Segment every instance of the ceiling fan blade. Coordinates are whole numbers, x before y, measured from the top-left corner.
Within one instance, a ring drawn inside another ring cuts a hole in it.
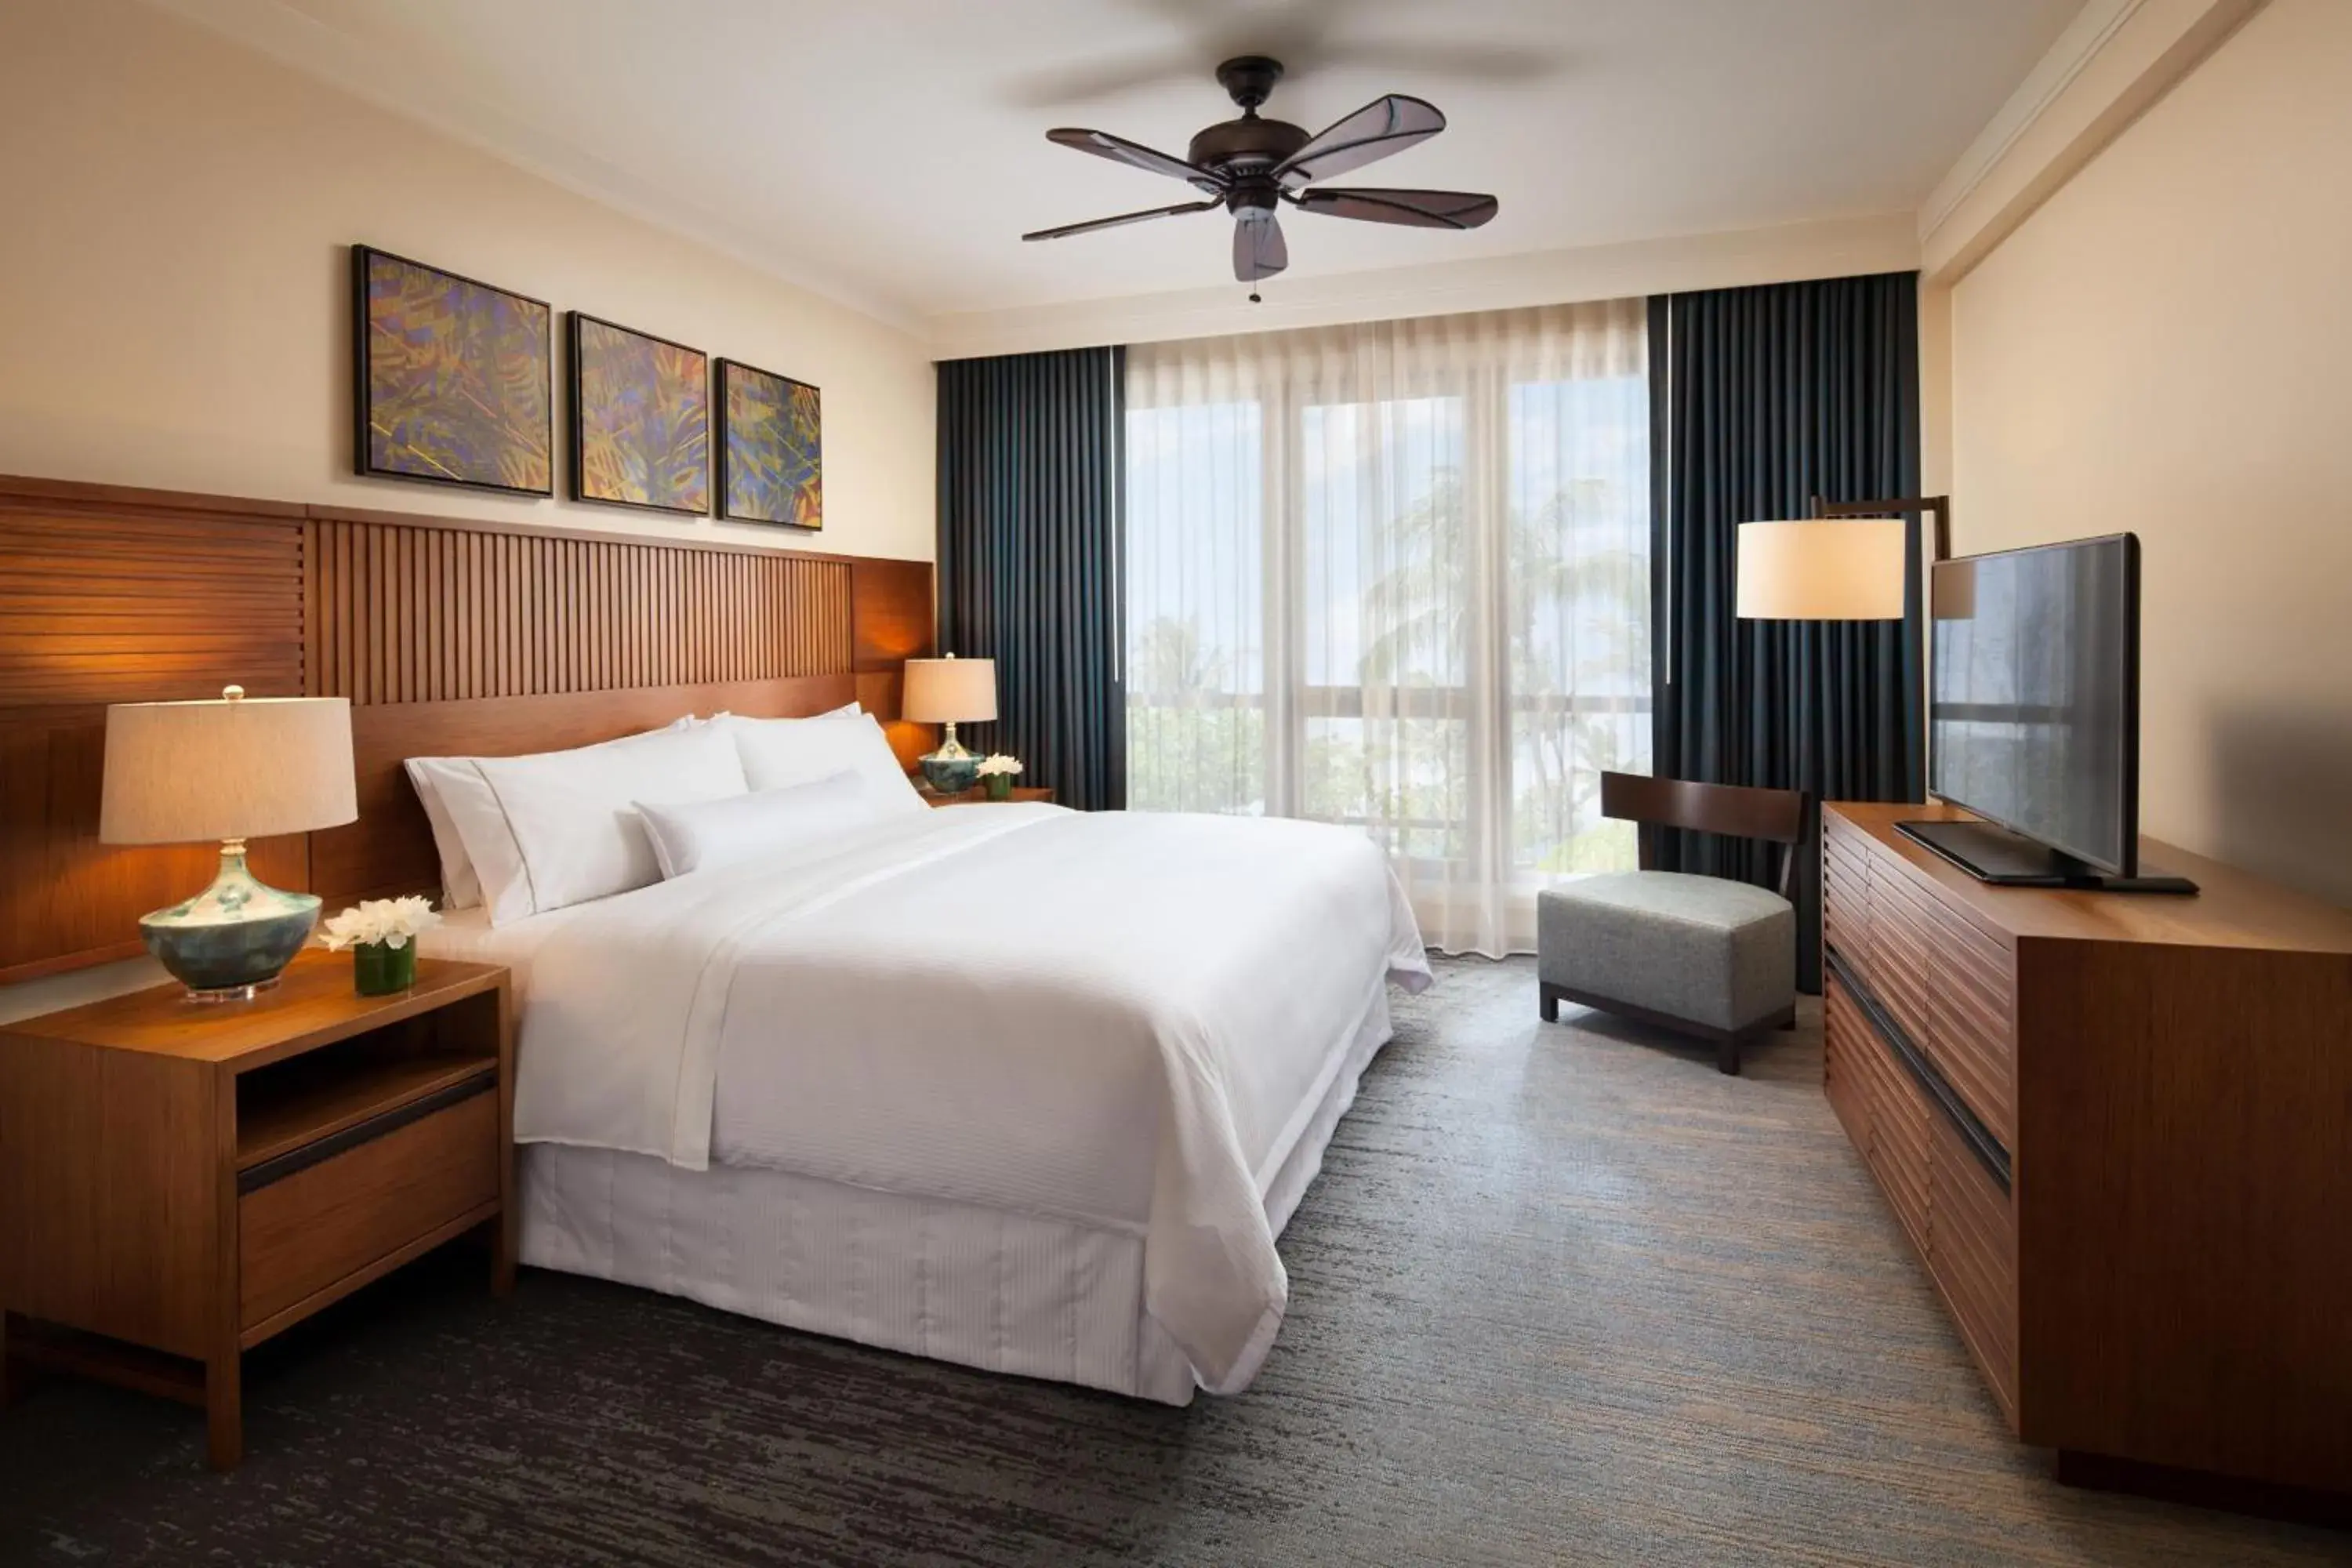
[[[1260,218],[1236,221],[1234,246],[1234,264],[1237,281],[1253,282],[1282,272],[1287,266],[1286,244],[1276,216],[1270,213]]]
[[[1371,222],[1461,230],[1477,227],[1493,218],[1499,209],[1496,198],[1489,195],[1418,190],[1328,187],[1305,191],[1291,199],[1301,210]]]
[[[1107,132],[1080,128],[1057,128],[1047,132],[1048,139],[1062,145],[1191,183],[1207,191],[1222,191],[1223,183],[1209,171],[1172,156]]]
[[[1423,142],[1446,128],[1444,114],[1425,100],[1402,95],[1389,95],[1339,121],[1309,141],[1272,172],[1276,179],[1291,187],[1350,170]]]
[[[1181,204],[1078,223],[1024,234],[1022,237],[1024,241],[1049,239],[1087,233],[1167,216],[1206,211],[1222,207],[1223,204],[1220,197],[1198,202]]]

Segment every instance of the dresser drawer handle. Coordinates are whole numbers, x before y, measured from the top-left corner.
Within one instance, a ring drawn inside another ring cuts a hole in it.
[[[1831,970],[1837,975],[1869,1024],[1951,1124],[2006,1195],[2011,1187],[2011,1160],[2007,1151],[1926,1058],[1875,994],[1859,980],[1843,958],[1832,949],[1827,955]]]
[[[237,1191],[241,1196],[288,1178],[345,1152],[384,1136],[497,1087],[495,1064],[485,1062],[481,1073],[248,1168],[238,1173]]]

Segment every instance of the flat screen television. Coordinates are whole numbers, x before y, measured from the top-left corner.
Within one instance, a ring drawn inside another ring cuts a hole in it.
[[[2193,891],[2176,879],[2144,874],[2138,857],[2138,668],[2141,547],[2128,533],[1936,563],[1930,581],[1929,791],[1977,816],[1982,823],[1902,823],[1905,833],[1988,881],[2139,890]]]

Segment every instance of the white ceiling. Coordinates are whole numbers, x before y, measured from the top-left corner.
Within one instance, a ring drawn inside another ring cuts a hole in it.
[[[1235,112],[1211,73],[1228,54],[1271,52],[1291,69],[1265,111],[1315,130],[1388,90],[1429,98],[1450,118],[1446,133],[1342,181],[1493,192],[1501,216],[1475,234],[1417,231],[1286,213],[1293,279],[1915,209],[2082,6],[2076,0],[163,0],[170,7],[563,181],[755,259],[773,270],[900,321],[1229,284],[1230,223],[1210,214],[1035,245],[1022,231],[1187,199],[1183,185],[1047,143],[1052,125],[1095,126],[1180,154],[1192,132]]]

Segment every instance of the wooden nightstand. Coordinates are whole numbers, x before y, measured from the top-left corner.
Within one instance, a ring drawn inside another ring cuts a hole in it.
[[[929,804],[935,807],[975,804],[1002,804],[990,801],[983,786],[976,785],[969,789],[952,794],[940,794],[926,790],[922,792]],[[1015,786],[1011,793],[1009,802],[1032,802],[1053,803],[1055,792],[1049,787],[1028,787]]]
[[[0,1030],[0,1341],[11,1395],[22,1373],[45,1367],[97,1376],[205,1407],[211,1464],[227,1469],[241,1458],[241,1352],[465,1231],[482,1228],[490,1243],[493,1290],[504,1294],[513,1281],[512,1012],[505,968],[420,959],[412,990],[373,999],[353,994],[351,958],[311,949],[297,959],[276,987],[248,1003],[195,1004],[172,984],[24,1021]]]

